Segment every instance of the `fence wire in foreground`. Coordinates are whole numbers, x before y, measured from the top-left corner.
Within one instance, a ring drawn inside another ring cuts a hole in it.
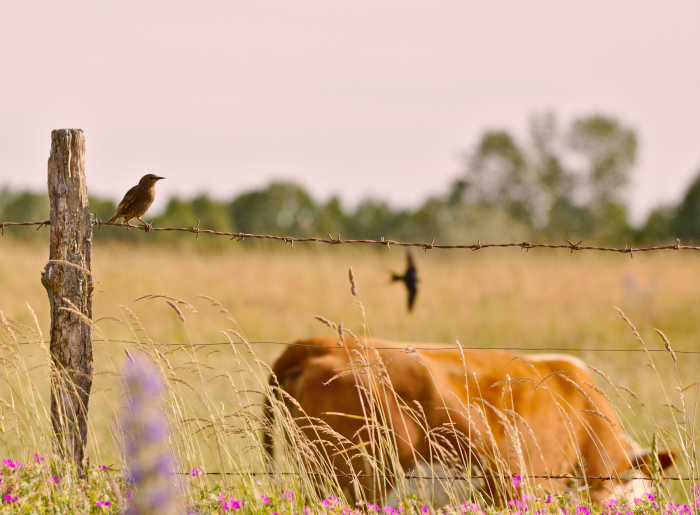
[[[470,346],[460,345],[462,350],[491,350],[540,352],[632,352],[655,353],[667,353],[668,349],[628,348],[567,348],[545,347],[510,347],[494,346],[490,347],[480,346]],[[153,342],[152,345],[160,347],[185,347],[189,349],[197,349],[211,346],[252,345],[275,345],[309,347],[328,348],[324,346],[294,342],[264,341],[250,341],[246,342],[223,342],[189,343],[184,344],[176,343],[159,343]],[[425,351],[456,351],[460,348],[455,345],[451,346],[444,346],[416,347],[407,342],[401,342],[406,344],[404,349],[393,347],[370,346],[370,347],[347,345],[343,348],[361,350],[365,349],[388,350],[402,351],[407,349]],[[135,340],[94,338],[92,342],[122,343],[140,345],[146,345],[147,343]],[[50,342],[37,340],[32,341],[4,342],[8,344],[26,345],[35,344],[46,344]],[[688,350],[680,350],[672,349],[675,354],[700,354],[700,351]]]
[[[469,481],[475,479],[486,479],[495,478],[504,480],[519,477],[517,474],[510,475],[498,474],[488,474],[467,476],[459,474],[452,476],[429,476],[413,475],[410,471],[402,477],[408,480],[433,480],[456,481]],[[544,474],[542,475],[528,475],[527,478],[540,479],[589,480],[616,481],[621,481],[621,477],[603,476],[576,476],[568,474]],[[300,472],[203,472],[202,475],[214,475],[239,476],[243,475],[254,476],[301,476]],[[386,474],[358,474],[338,473],[334,476],[344,478],[367,478],[378,477],[391,479],[396,477],[394,475]],[[699,478],[685,477],[670,477],[662,476],[662,480],[683,481],[697,481]],[[316,476],[326,476],[327,474],[320,472],[306,472],[305,475]],[[193,475],[189,472],[177,472],[178,475]],[[119,472],[116,469],[108,468],[104,470]],[[645,481],[652,481],[652,478],[644,478]]]
[[[402,242],[383,238],[379,240],[365,239],[341,239],[340,234],[335,238],[329,234],[327,238],[251,234],[239,232],[225,232],[199,228],[199,220],[196,225],[181,228],[173,227],[154,227],[150,225],[131,225],[127,227],[123,224],[103,222],[99,220],[94,220],[93,227],[111,226],[122,227],[126,230],[134,229],[149,232],[167,232],[172,231],[194,233],[198,239],[200,234],[208,234],[218,236],[225,236],[240,241],[246,239],[260,239],[275,240],[290,243],[292,249],[295,242],[310,243],[323,243],[331,245],[360,244],[369,244],[386,246],[389,250],[391,245],[405,247],[417,247],[427,251],[433,249],[464,249],[474,251],[487,248],[500,248],[517,247],[525,251],[536,248],[559,249],[567,249],[571,251],[592,250],[630,254],[631,258],[633,253],[663,250],[700,250],[700,246],[681,245],[680,239],[676,239],[676,244],[646,247],[602,247],[581,245],[582,241],[575,243],[565,240],[567,244],[550,244],[525,242],[499,243],[491,243],[483,244],[479,241],[475,244],[442,245],[434,243],[434,238],[430,243],[422,242]],[[0,222],[0,231],[3,236],[5,227],[38,225],[37,230],[43,226],[51,225],[49,220],[38,222]]]

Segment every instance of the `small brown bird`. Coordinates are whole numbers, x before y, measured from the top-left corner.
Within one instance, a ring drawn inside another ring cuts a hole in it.
[[[147,212],[153,202],[155,197],[155,185],[157,181],[166,178],[151,174],[147,174],[141,178],[138,185],[131,188],[126,194],[118,206],[116,214],[107,223],[113,223],[120,218],[124,218],[127,226],[132,227],[129,223],[131,219],[136,218],[146,226],[150,226],[140,218]]]
[[[392,282],[396,281],[400,281],[404,282],[408,291],[408,311],[411,312],[414,304],[417,293],[417,284],[419,280],[411,252],[407,249],[406,253],[407,261],[407,267],[404,275],[392,274]]]

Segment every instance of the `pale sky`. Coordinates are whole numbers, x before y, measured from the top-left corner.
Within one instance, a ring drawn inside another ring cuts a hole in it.
[[[700,168],[700,1],[644,2],[637,0],[537,1],[397,0],[311,1],[89,1],[4,2],[0,14],[0,185],[44,191],[51,129],[75,127],[84,129],[89,192],[117,200],[147,172],[168,177],[158,185],[157,211],[171,193],[190,197],[203,192],[225,200],[275,179],[296,180],[320,201],[338,193],[348,206],[367,195],[389,200],[394,206],[416,206],[429,194],[442,194],[461,169],[460,156],[472,148],[486,129],[508,129],[525,142],[530,115],[553,110],[563,127],[579,116],[600,113],[613,116],[635,129],[639,139],[638,161],[628,197],[637,223],[658,203],[677,202]]]

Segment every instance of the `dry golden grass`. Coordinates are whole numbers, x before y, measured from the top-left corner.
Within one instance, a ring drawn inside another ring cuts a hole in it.
[[[676,385],[667,353],[653,354],[659,372],[650,369],[646,354],[580,350],[639,348],[639,344],[614,307],[620,308],[636,326],[650,350],[665,348],[653,328],[663,329],[675,351],[700,349],[696,342],[700,308],[700,269],[697,255],[689,252],[660,252],[630,256],[583,252],[572,255],[564,251],[542,250],[414,251],[421,281],[414,314],[406,313],[406,293],[400,284],[389,282],[390,271],[404,271],[404,251],[345,246],[253,249],[231,241],[231,250],[209,253],[151,246],[97,245],[93,248],[93,273],[98,281],[93,302],[97,332],[112,340],[131,340],[144,334],[128,325],[130,309],[151,339],[161,344],[198,344],[227,341],[220,331],[236,330],[250,341],[285,342],[330,330],[313,318],[319,314],[360,334],[408,342],[459,342],[466,347],[498,347],[524,349],[565,349],[602,370],[617,383],[635,391],[647,406],[646,412],[633,402],[638,418],[626,423],[647,426],[669,415],[661,382],[671,393]],[[35,310],[45,340],[49,337],[48,302],[39,278],[47,257],[47,248],[0,239],[0,306],[6,318],[34,327],[28,304]],[[210,417],[211,406],[223,405],[224,412],[234,411],[241,400],[227,389],[213,386],[230,382],[222,373],[229,372],[238,388],[249,387],[256,381],[239,377],[240,363],[228,344],[194,351],[181,350],[167,357],[178,374],[191,374],[176,386],[184,397],[200,398],[210,408],[193,408],[192,416]],[[122,364],[125,347],[134,351],[134,344],[95,342],[95,381],[90,409],[92,426],[91,452],[98,452],[106,463],[117,459],[118,430],[113,421],[120,404],[118,378],[112,374]],[[679,366],[684,385],[698,380],[698,355],[680,355]],[[204,460],[216,470],[217,455],[211,439],[204,439],[194,460]],[[255,344],[256,356],[270,365],[283,349],[282,345]],[[148,294],[168,295],[192,305],[197,313],[180,304],[185,324],[164,298],[135,300]],[[44,358],[38,346],[28,345],[20,348],[30,366],[38,366]],[[48,385],[44,368],[29,373],[32,381],[48,400]],[[366,318],[351,293],[347,270],[352,266]],[[223,313],[200,294],[217,300],[228,312]],[[32,342],[38,337],[26,328],[24,337]],[[207,370],[207,387],[198,371]],[[0,388],[0,396],[7,400],[7,388]],[[114,317],[120,322],[99,319]]]

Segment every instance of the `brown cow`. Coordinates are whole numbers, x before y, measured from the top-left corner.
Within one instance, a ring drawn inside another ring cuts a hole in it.
[[[284,400],[288,410],[319,450],[330,455],[344,490],[352,484],[343,474],[371,471],[364,459],[349,459],[362,451],[382,461],[377,455],[388,439],[404,470],[412,469],[419,460],[455,467],[466,473],[520,475],[552,492],[572,485],[561,480],[533,476],[557,475],[618,477],[623,484],[635,470],[649,471],[650,453],[641,451],[624,433],[612,406],[581,361],[567,355],[519,355],[497,350],[446,349],[416,350],[407,344],[379,340],[341,343],[334,337],[315,337],[288,347],[275,363],[269,385],[278,385],[297,401]],[[598,501],[612,496],[611,482],[587,480],[591,500]],[[501,504],[508,498],[508,486],[488,478],[487,494]],[[369,500],[375,500],[387,490],[366,478],[361,481]],[[394,430],[380,439],[375,422],[383,422]],[[657,454],[662,469],[672,463],[671,453],[661,452]],[[335,433],[319,430],[323,420]],[[266,433],[266,443],[271,451],[272,438]]]

